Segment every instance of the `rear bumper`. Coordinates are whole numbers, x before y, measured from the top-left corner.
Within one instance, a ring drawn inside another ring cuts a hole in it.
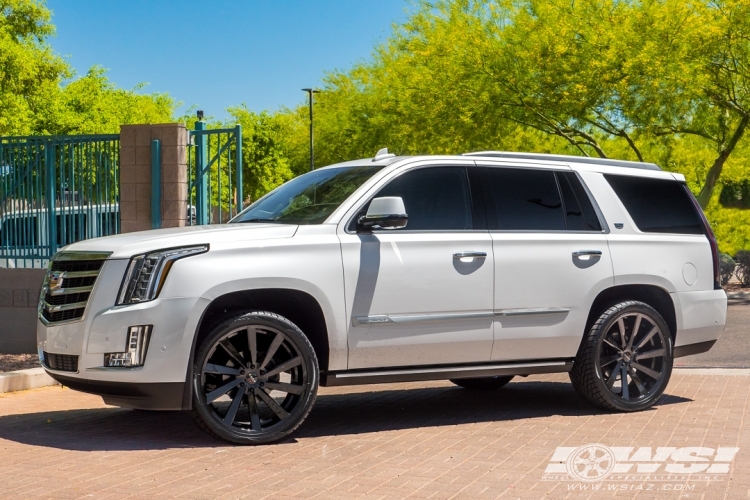
[[[723,331],[726,323],[727,305],[727,298],[724,290],[705,290],[707,291],[684,292],[671,293],[675,308],[677,329],[676,333],[674,357],[679,357],[706,352],[713,346]]]

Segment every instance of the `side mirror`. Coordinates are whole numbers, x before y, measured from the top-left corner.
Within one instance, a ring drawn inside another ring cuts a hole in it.
[[[368,231],[374,228],[389,229],[396,229],[406,227],[408,219],[403,201],[401,197],[380,197],[372,200],[370,204],[366,216],[361,216],[358,220],[358,229]]]

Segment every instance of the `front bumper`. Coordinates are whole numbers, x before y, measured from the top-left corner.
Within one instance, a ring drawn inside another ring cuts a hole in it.
[[[104,265],[91,296],[82,320],[70,323],[46,325],[37,321],[37,347],[42,361],[44,352],[77,357],[77,371],[60,371],[44,366],[50,375],[64,385],[77,390],[101,395],[107,404],[148,409],[180,409],[189,406],[189,394],[185,395],[185,387],[189,387],[188,366],[196,330],[208,300],[197,297],[160,298],[146,303],[126,306],[114,306],[127,261],[111,260]],[[104,367],[104,354],[125,351],[129,326],[153,325],[144,364],[139,367]]]

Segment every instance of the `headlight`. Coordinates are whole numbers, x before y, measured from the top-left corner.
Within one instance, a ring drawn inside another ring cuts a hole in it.
[[[155,299],[158,295],[173,263],[179,259],[207,252],[209,248],[208,244],[199,246],[169,249],[157,251],[146,254],[134,256],[131,260],[119,293],[117,305],[140,303]]]

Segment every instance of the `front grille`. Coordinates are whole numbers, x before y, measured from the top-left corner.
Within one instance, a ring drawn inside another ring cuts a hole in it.
[[[78,372],[78,355],[66,355],[43,352],[44,362],[45,366],[53,370],[71,372]]]
[[[55,259],[51,264],[44,283],[42,303],[40,309],[40,317],[48,324],[79,320],[83,317],[91,292],[106,258],[109,254],[100,253],[64,252],[57,255]]]

